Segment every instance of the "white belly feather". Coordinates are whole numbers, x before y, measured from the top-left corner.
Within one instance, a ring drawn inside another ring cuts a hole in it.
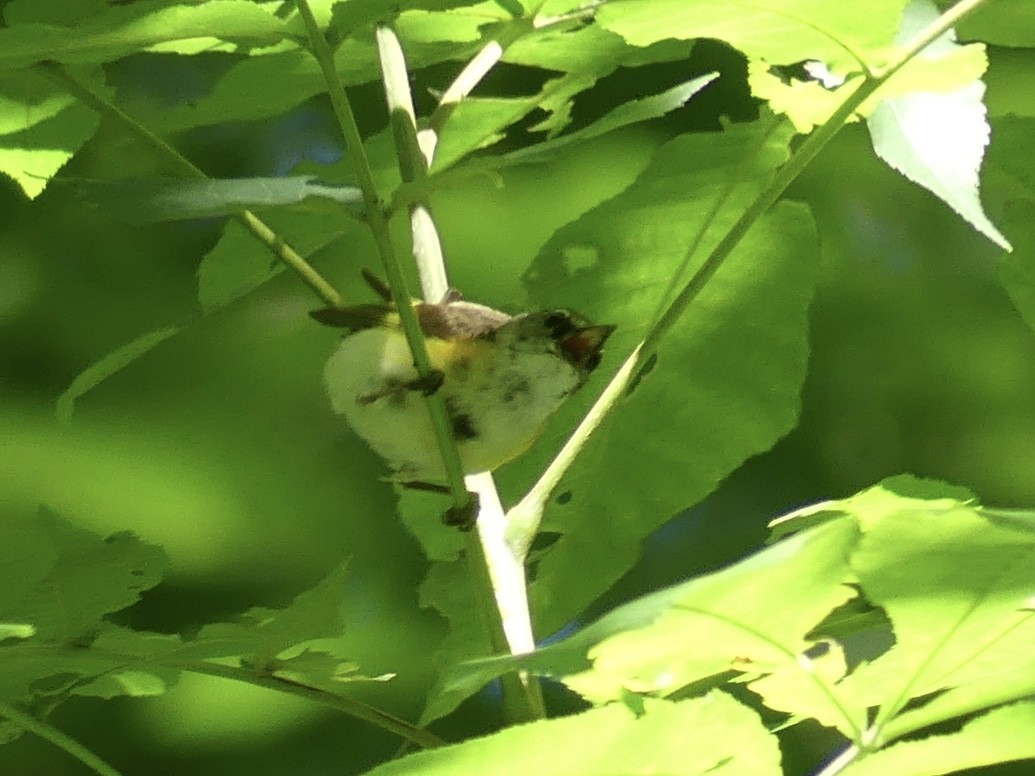
[[[535,438],[546,419],[580,383],[574,366],[550,353],[520,352],[498,345],[489,358],[478,358],[468,368],[458,369],[445,365],[450,351],[439,341],[428,341],[432,362],[447,374],[439,391],[450,413],[465,474],[494,469],[522,452]],[[444,473],[426,402],[420,391],[399,386],[418,378],[405,339],[397,330],[378,328],[359,331],[346,337],[325,366],[324,377],[333,410],[341,414],[360,437],[389,462],[400,478],[442,482]]]

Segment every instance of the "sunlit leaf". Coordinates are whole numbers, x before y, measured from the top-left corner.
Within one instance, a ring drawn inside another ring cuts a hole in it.
[[[327,87],[317,62],[307,51],[293,49],[244,59],[231,67],[208,94],[197,101],[154,113],[148,117],[149,125],[170,131],[231,121],[266,119],[270,116],[284,113],[318,94],[326,94]],[[490,20],[483,12],[456,12],[438,15],[416,10],[402,13],[396,24],[409,67],[414,70],[435,63],[471,55],[479,48],[481,36],[480,27]],[[371,35],[345,39],[334,53],[336,70],[343,83],[349,86],[380,80],[377,54]]]
[[[486,737],[392,761],[370,771],[371,776],[418,774],[423,776],[492,773],[501,776],[524,776],[530,772],[546,776],[598,776],[603,773],[647,773],[695,776],[704,773],[780,774],[780,756],[776,738],[767,732],[755,713],[723,693],[716,692],[705,697],[677,703],[647,700],[638,716],[619,703],[571,716],[516,726]]]
[[[7,639],[23,639],[28,638],[35,634],[35,629],[33,625],[22,623],[18,623],[0,622],[0,641]]]
[[[0,172],[12,177],[30,199],[42,193],[49,180],[93,134],[98,124],[98,119],[94,111],[79,103],[42,76],[32,72],[0,73]],[[99,84],[100,72],[90,70],[78,72],[79,77],[102,91],[107,91]]]
[[[532,127],[532,131],[547,131],[549,139],[563,131],[570,121],[574,98],[620,68],[629,68],[649,64],[688,59],[692,46],[691,42],[666,39],[645,47],[632,46],[619,36],[596,24],[556,30],[548,30],[521,38],[505,50],[502,61],[561,72],[565,75],[546,82],[538,98],[538,109],[549,112],[549,116]]]
[[[130,669],[117,669],[103,674],[89,682],[75,688],[71,694],[106,699],[121,697],[151,697],[163,695],[169,686],[156,672]]]
[[[1019,760],[1035,759],[1035,738],[1030,734],[1035,726],[1035,702],[1028,701],[993,710],[982,716],[968,722],[959,731],[895,744],[881,751],[871,754],[843,771],[846,776],[931,776]]]
[[[729,4],[720,0],[659,0],[648,3],[631,0],[620,0],[603,5],[596,18],[603,27],[620,35],[632,44],[642,46],[668,38],[684,39],[711,38],[725,41],[751,58],[760,58],[771,64],[792,64],[808,59],[816,59],[829,64],[857,65],[852,55],[878,52],[893,39],[906,0],[881,0],[865,3],[831,3],[824,0],[765,0],[737,6],[733,14]]]
[[[518,121],[537,107],[538,97],[508,99],[494,98],[467,99],[461,102],[452,113],[444,130],[435,157],[434,169],[444,169],[469,153],[491,145],[503,138],[505,128]]]
[[[448,692],[470,692],[502,671],[520,667],[553,676],[567,677],[564,681],[595,702],[619,699],[629,692],[672,694],[697,681],[729,670],[760,674],[786,669],[783,687],[771,686],[771,693],[799,710],[822,705],[826,717],[835,717],[845,730],[861,725],[859,708],[840,707],[833,686],[838,677],[812,673],[804,652],[814,643],[805,636],[834,609],[852,597],[847,557],[858,536],[850,520],[841,520],[794,536],[722,571],[651,594],[624,605],[559,642],[522,657],[473,661],[449,670],[443,689]],[[753,592],[745,594],[745,583]]]
[[[943,720],[1026,695],[1025,686],[1035,681],[1035,661],[1028,647],[1035,635],[1035,615],[1029,607],[1035,580],[1035,534],[989,521],[973,499],[959,500],[959,489],[943,489],[941,497],[926,496],[902,495],[901,477],[842,501],[841,506],[858,521],[864,534],[850,561],[866,599],[882,608],[891,621],[896,643],[888,652],[860,666],[839,685],[843,691],[864,705],[886,705],[883,713],[896,714],[907,699],[946,691],[929,705],[937,704]],[[1007,669],[1013,672],[1013,695],[1004,695],[1005,688],[987,677]],[[916,713],[935,722],[924,706]]]
[[[648,597],[627,606],[587,628],[585,636],[575,639],[576,643],[631,619],[646,619],[650,607],[658,607],[651,623],[618,632],[589,649],[588,656],[594,665],[590,671],[567,677],[565,682],[596,703],[619,698],[625,692],[658,692],[668,695],[695,681],[730,669],[753,673],[780,673],[780,684],[773,681],[759,689],[765,697],[774,696],[782,701],[774,706],[790,711],[816,710],[824,721],[832,720],[849,736],[865,722],[864,708],[846,709],[836,697],[833,685],[840,675],[824,675],[804,653],[813,645],[804,637],[831,611],[854,595],[846,584],[852,579],[845,560],[857,536],[850,521],[840,521],[808,533],[798,535],[724,571],[710,575],[665,592],[663,598]],[[744,595],[744,580],[749,577],[760,586],[753,595]]]
[[[983,102],[984,84],[975,78],[971,83],[948,92],[920,92],[883,99],[867,120],[876,153],[893,168],[939,197],[984,235],[1002,248],[1009,250],[1010,244],[983,212],[979,196],[978,172],[990,136]],[[906,41],[938,16],[930,0],[913,0],[904,19],[901,38]],[[950,31],[919,54],[920,59],[939,60],[951,55],[957,47],[954,34]]]
[[[258,4],[241,0],[212,0],[200,4],[164,6],[150,3],[110,5],[106,12],[94,15],[84,24],[66,27],[49,24],[27,23],[0,28],[0,68],[21,68],[37,62],[50,61],[65,63],[94,63],[109,62],[156,44],[199,39],[226,40],[258,40],[268,43],[275,42],[285,35],[284,23]]]

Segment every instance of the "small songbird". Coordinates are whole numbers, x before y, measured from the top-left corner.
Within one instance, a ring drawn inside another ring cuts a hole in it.
[[[310,313],[319,322],[349,330],[325,367],[324,380],[332,407],[393,468],[397,480],[432,484],[445,482],[445,474],[424,395],[437,389],[445,403],[465,474],[491,471],[525,451],[542,430],[548,417],[583,384],[600,362],[602,347],[615,327],[591,324],[575,312],[562,309],[532,312],[514,316],[460,299],[453,291],[440,303],[413,302],[424,335],[431,363],[441,380],[430,386],[420,380],[388,289],[375,276],[363,275],[385,302],[324,309]]]

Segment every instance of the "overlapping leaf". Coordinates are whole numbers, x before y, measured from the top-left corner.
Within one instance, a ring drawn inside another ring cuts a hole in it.
[[[559,489],[571,498],[548,509],[545,528],[563,535],[540,560],[533,590],[541,633],[558,628],[614,582],[636,559],[640,541],[678,511],[697,502],[746,458],[769,447],[794,424],[806,353],[806,312],[813,286],[815,245],[808,216],[802,209],[786,204],[759,221],[660,346],[656,365],[597,431]],[[768,182],[773,170],[786,159],[789,131],[764,123],[729,127],[724,133],[681,136],[660,149],[650,167],[622,194],[596,208],[555,234],[538,256],[528,275],[533,307],[572,306],[594,320],[618,324],[599,373],[611,373],[619,361],[645,333],[663,301],[680,285]],[[570,428],[586,403],[574,401],[559,414],[556,428]],[[597,374],[585,393],[597,391],[604,375]],[[633,482],[650,482],[650,488],[632,487]]]
[[[0,698],[17,702],[45,699],[54,704],[71,694],[104,698],[160,694],[193,664],[211,658],[237,657],[254,671],[323,686],[358,677],[356,665],[330,652],[312,648],[278,658],[285,650],[315,639],[342,635],[346,564],[341,564],[285,609],[252,608],[237,621],[207,625],[188,643],[176,635],[143,632],[110,623],[105,616],[134,604],[142,592],[158,583],[165,555],[125,532],[103,539],[68,523],[46,510],[31,522],[10,522],[0,529],[0,616]]]
[[[704,773],[780,774],[780,756],[776,738],[767,732],[755,713],[718,691],[705,697],[682,702],[646,701],[639,716],[618,703],[576,715],[513,727],[486,737],[392,761],[369,772],[374,776],[483,774],[488,772],[502,776],[521,776],[531,773],[553,776],[597,776],[603,773],[646,773],[694,776]]]
[[[97,116],[40,74],[32,72],[0,73],[0,172],[10,176],[31,199],[42,193],[48,181],[94,133],[98,123]],[[79,71],[79,76],[99,89],[100,72],[90,69]]]
[[[885,96],[867,120],[875,150],[879,157],[908,178],[935,194],[990,240],[1008,251],[1011,245],[983,212],[978,191],[978,173],[989,138],[989,128],[983,103],[984,85],[979,79],[981,71],[964,75],[960,84],[948,90],[915,92],[897,96]],[[938,18],[937,10],[929,0],[914,0],[907,9],[899,39],[904,43]],[[947,66],[946,60],[966,50],[955,43],[955,35],[949,31],[919,54],[919,63],[932,62],[943,72]]]
[[[201,39],[214,40],[277,42],[286,34],[285,23],[258,4],[241,0],[211,0],[200,4],[170,5],[161,1],[109,6],[106,11],[91,16],[86,23],[73,26],[33,23],[19,24],[0,29],[0,68],[21,68],[43,61],[66,63],[96,63],[109,62],[157,44]]]
[[[163,551],[124,532],[103,539],[68,523],[48,510],[41,510],[33,521],[8,522],[0,528],[0,620],[31,626],[32,633],[19,641],[9,640],[0,647],[0,697],[20,701],[35,684],[41,692],[65,692],[83,678],[102,674],[112,669],[111,661],[90,654],[87,649],[71,650],[69,655],[47,648],[53,645],[68,647],[78,644],[86,648],[107,625],[103,616],[136,603],[141,593],[157,584],[165,561]]]
[[[893,41],[906,0],[881,0],[865,3],[830,3],[823,0],[763,0],[733,7],[721,0],[657,0],[647,3],[630,0],[616,0],[601,7],[597,18],[602,27],[620,35],[633,45],[644,46],[668,38],[683,39],[711,38],[725,41],[751,58],[761,59],[772,65],[786,65],[813,58],[834,67],[857,67],[856,56],[879,52]]]
[[[90,180],[69,180],[70,184],[90,202],[105,209],[117,217],[130,223],[142,223],[192,219],[235,214],[244,209],[259,209],[278,206],[302,206],[315,207],[320,203],[327,214],[340,212],[337,207],[327,207],[330,202],[360,213],[362,209],[362,195],[357,187],[325,184],[310,175],[270,178],[189,180],[158,178],[151,179],[139,178],[106,181]]]

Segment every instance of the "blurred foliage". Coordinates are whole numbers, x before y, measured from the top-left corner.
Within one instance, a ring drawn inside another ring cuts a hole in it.
[[[328,650],[357,662],[365,675],[396,674],[394,682],[352,685],[349,694],[405,719],[417,719],[439,667],[431,663],[448,630],[440,614],[418,607],[417,589],[429,566],[418,543],[399,519],[383,465],[330,414],[318,377],[337,336],[307,320],[317,301],[292,275],[274,272],[262,246],[215,219],[128,225],[84,199],[74,187],[41,183],[64,163],[56,180],[160,176],[168,171],[108,116],[91,136],[95,114],[79,106],[49,128],[66,150],[20,180],[0,178],[0,519],[5,527],[34,519],[42,503],[79,529],[105,535],[128,530],[169,555],[165,581],[110,618],[120,626],[194,638],[205,625],[252,607],[282,609],[348,558],[347,606]],[[578,559],[565,569],[577,591],[552,586],[548,630],[576,627],[636,597],[726,565],[760,547],[769,519],[804,504],[845,497],[899,471],[966,484],[986,506],[1019,507],[1035,504],[1035,340],[1032,335],[1031,138],[1029,9],[1008,2],[1002,19],[988,9],[960,31],[992,42],[988,80],[993,140],[985,171],[987,213],[1017,249],[998,275],[998,251],[939,201],[881,165],[862,126],[848,126],[796,182],[789,197],[810,207],[819,241],[818,282],[808,310],[808,360],[797,426],[764,452],[793,423],[793,396],[781,401],[789,416],[710,471],[649,510],[653,534],[637,557],[635,541],[623,544],[616,585]],[[515,47],[482,87],[485,94],[521,102],[517,124],[482,129],[496,152],[519,151],[551,130],[588,128],[612,109],[717,70],[722,76],[698,97],[662,117],[595,137],[531,166],[476,161],[435,191],[434,206],[454,282],[469,298],[509,311],[562,300],[609,321],[627,300],[610,275],[590,283],[523,278],[528,266],[544,266],[561,227],[597,235],[616,222],[602,204],[629,191],[676,135],[757,119],[760,108],[747,91],[745,56],[723,43],[670,40],[681,28],[640,25],[634,3],[614,3],[600,24]],[[144,44],[177,40],[177,29],[158,15],[112,49],[81,49],[77,67],[95,51],[105,67],[83,72],[210,174],[227,177],[315,174],[335,184],[347,176],[319,70],[306,52],[275,48],[247,57],[249,36],[294,33],[290,22],[248,13],[233,44],[136,54]],[[100,725],[95,698],[75,698],[54,711],[51,721],[128,773],[354,773],[373,767],[397,751],[396,735],[288,696],[211,677],[188,676],[162,696],[108,701]],[[374,247],[363,225],[338,219],[319,227],[291,212],[270,219],[349,300],[365,298],[356,268],[371,265]],[[453,78],[487,20],[456,14],[448,28],[411,21],[402,27],[421,109]],[[356,34],[336,54],[382,181],[396,180],[371,40]],[[71,424],[56,419],[55,402],[85,368],[144,333],[179,327],[179,331],[79,398]],[[26,734],[0,749],[2,771],[20,774],[81,774],[84,768],[51,745]],[[504,495],[518,495],[592,397],[587,394],[562,414],[539,446],[499,475]],[[828,730],[801,725],[782,732],[783,773],[808,772],[838,744]],[[499,727],[492,686],[433,727],[445,739],[467,737]],[[798,51],[762,20],[744,21],[740,52],[791,66]],[[105,4],[0,2],[6,23],[72,21]],[[241,272],[261,285],[250,289],[218,277],[229,254],[251,261]],[[862,6],[829,11],[864,16],[835,22],[858,27],[862,49],[876,45],[865,21],[877,12]],[[699,705],[686,702],[665,725],[701,725]],[[703,384],[691,370],[656,384],[663,399],[684,378],[691,393]],[[508,731],[527,745],[563,734],[541,723],[543,730]],[[577,707],[566,689],[550,685],[551,708]],[[700,368],[715,371],[735,359],[714,349]],[[134,2],[116,10],[127,18],[156,6]],[[803,262],[814,249],[806,231],[796,231]],[[7,46],[0,59],[33,55],[31,49]],[[775,304],[766,331],[788,323]],[[637,332],[632,314],[623,333],[627,350]],[[0,126],[5,134],[30,131],[28,122]],[[729,315],[741,323],[755,321],[734,304]],[[738,340],[727,333],[711,344],[732,349]],[[35,116],[69,107],[53,98]],[[200,4],[195,25],[215,23]],[[57,37],[36,47],[64,47],[69,40]],[[510,3],[489,3],[498,21]],[[791,344],[804,367],[804,338]],[[492,757],[490,743],[466,756]],[[587,715],[573,727],[605,724]],[[405,242],[405,218],[392,225]],[[600,719],[628,713],[613,706]]]

